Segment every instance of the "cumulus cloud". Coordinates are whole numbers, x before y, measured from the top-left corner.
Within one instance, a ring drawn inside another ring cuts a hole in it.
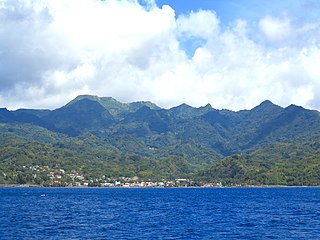
[[[56,108],[80,94],[93,94],[101,96],[111,96],[121,101],[127,102],[141,100],[150,100],[163,107],[171,107],[185,102],[194,106],[199,106],[210,103],[217,108],[240,109],[253,107],[267,98],[278,104],[285,106],[292,103],[320,109],[320,98],[316,93],[320,91],[320,75],[318,64],[320,57],[319,24],[314,22],[295,26],[289,17],[279,17],[262,16],[256,30],[244,20],[238,20],[228,25],[223,25],[214,11],[202,10],[178,16],[170,6],[158,7],[153,0],[142,1],[130,0],[67,0],[44,0],[40,1],[14,0],[0,0],[0,105],[11,109],[23,107],[38,108]],[[191,55],[182,43],[199,39],[203,40]],[[262,33],[263,41],[255,34]],[[288,45],[278,43],[290,41]]]
[[[207,10],[203,10],[196,12],[192,12],[188,15],[183,15],[179,16],[177,20],[178,30],[181,35],[185,35],[187,38],[190,37],[196,37],[205,39],[209,39],[213,37],[214,35],[218,33],[219,29],[219,21],[214,12]]]
[[[266,36],[268,40],[275,41],[283,40],[284,39],[288,38],[291,33],[291,26],[290,19],[287,17],[281,18],[277,18],[269,16],[265,16],[259,21],[259,25],[260,29],[265,36]]]

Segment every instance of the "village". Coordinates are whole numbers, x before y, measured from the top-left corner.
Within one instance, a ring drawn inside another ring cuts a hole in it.
[[[222,187],[222,183],[211,183],[201,184],[191,179],[183,178],[179,178],[172,180],[160,179],[162,180],[141,179],[137,176],[129,177],[108,177],[104,175],[96,178],[85,176],[75,170],[68,171],[61,168],[53,169],[48,166],[40,166],[37,165],[33,166],[23,166],[23,171],[30,173],[34,181],[33,182],[38,184],[42,186],[55,187],[106,187],[110,188],[114,187],[123,188],[139,188],[184,187]],[[21,174],[22,171],[17,171],[17,174]],[[39,178],[42,178],[42,182],[40,184]]]

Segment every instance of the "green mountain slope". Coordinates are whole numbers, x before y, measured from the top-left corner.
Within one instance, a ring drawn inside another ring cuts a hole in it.
[[[17,171],[22,171],[22,166],[46,166],[52,169],[65,168],[69,170],[74,169],[93,178],[100,176],[138,176],[148,178],[169,178],[202,175],[198,179],[216,180],[223,179],[227,182],[253,184],[286,184],[316,182],[317,177],[314,171],[319,157],[319,149],[311,147],[320,139],[320,116],[319,112],[292,105],[285,108],[275,105],[269,101],[265,101],[253,109],[236,112],[228,110],[217,110],[208,105],[197,109],[185,104],[169,109],[162,109],[150,102],[121,103],[112,98],[82,95],[60,108],[53,110],[41,110],[25,109],[10,111],[4,108],[0,109],[0,132],[2,144],[0,148],[0,182],[17,182]],[[290,172],[273,172],[288,169],[297,172],[299,167],[304,170],[300,173],[304,176],[311,170],[311,178],[294,177],[293,181],[286,177]],[[275,174],[286,176],[275,181]],[[287,155],[281,154],[288,151]]]
[[[224,185],[300,185],[315,186],[320,185],[320,146],[318,141],[308,141],[310,142],[294,143],[276,143],[271,145],[266,148],[259,149],[249,154],[240,155],[238,154],[227,157],[221,161],[214,164],[210,169],[205,171],[200,174],[200,179],[210,182],[218,183],[220,182]]]

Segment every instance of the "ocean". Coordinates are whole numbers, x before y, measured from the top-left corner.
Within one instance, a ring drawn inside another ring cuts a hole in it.
[[[0,188],[0,239],[131,239],[255,239],[320,239],[320,188],[296,188],[139,188],[135,189],[113,188]]]

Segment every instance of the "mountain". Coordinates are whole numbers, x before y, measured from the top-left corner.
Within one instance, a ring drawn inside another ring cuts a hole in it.
[[[95,129],[109,126],[114,121],[113,117],[107,109],[102,106],[99,102],[87,98],[83,98],[76,101],[61,108],[54,110],[49,114],[43,117],[45,121],[53,125],[62,132],[74,136],[78,135],[84,130],[91,130]]]
[[[0,122],[11,122],[16,120],[14,115],[8,110],[5,108],[0,108]]]
[[[76,103],[85,99],[85,100],[89,100],[97,102],[102,105],[105,109],[107,109],[112,116],[117,119],[121,118],[128,113],[137,111],[140,108],[144,106],[148,107],[153,110],[160,109],[158,106],[150,102],[144,101],[129,103],[122,103],[118,101],[111,97],[101,97],[89,95],[80,95],[73,100],[65,106],[67,106],[72,105]]]
[[[179,177],[188,174],[201,174],[211,178],[220,171],[222,166],[227,169],[223,162],[240,154],[248,159],[270,162],[275,157],[274,152],[282,153],[278,146],[291,146],[286,149],[294,149],[298,146],[308,146],[315,143],[320,136],[320,112],[293,105],[283,108],[267,100],[251,110],[234,111],[213,109],[210,104],[203,107],[195,108],[185,104],[168,109],[163,109],[150,102],[122,103],[110,97],[100,97],[88,95],[81,95],[60,108],[53,110],[20,109],[15,111],[10,111],[5,108],[0,108],[0,134],[3,144],[0,148],[0,176],[2,168],[8,171],[9,165],[23,166],[32,164],[36,165],[43,164],[47,161],[54,166],[65,166],[95,173],[107,172],[116,175],[163,176]],[[308,147],[310,153],[308,157],[317,155],[319,151]],[[295,159],[281,156],[281,162],[285,159],[291,164]],[[250,161],[241,161],[244,167]],[[219,170],[207,170],[216,166]],[[28,149],[22,152],[22,148]],[[43,153],[46,157],[42,158]]]
[[[212,182],[221,183],[224,185],[284,185],[295,186],[299,185],[310,186],[320,186],[320,180],[319,172],[320,166],[320,146],[317,139],[306,142],[285,143],[281,142],[272,144],[266,148],[257,149],[249,154],[237,154],[229,156],[218,162],[214,163],[212,167],[199,174],[203,180]]]

